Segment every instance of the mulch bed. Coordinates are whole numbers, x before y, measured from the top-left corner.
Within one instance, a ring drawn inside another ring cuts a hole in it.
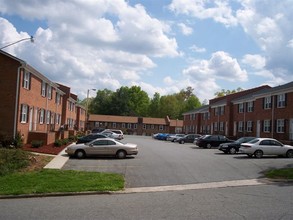
[[[69,145],[65,145],[58,147],[54,146],[54,144],[44,145],[40,147],[36,148],[32,147],[32,145],[30,144],[24,144],[22,148],[23,150],[32,152],[48,154],[57,155],[65,148]]]

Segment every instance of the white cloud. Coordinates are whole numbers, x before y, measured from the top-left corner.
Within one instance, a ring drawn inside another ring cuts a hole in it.
[[[96,0],[86,1],[78,0],[70,2],[65,0],[55,1],[39,1],[29,0],[24,2],[0,0],[0,13],[20,16],[25,20],[41,20],[47,23],[47,28],[39,28],[34,35],[35,41],[34,45],[18,44],[5,50],[27,61],[33,66],[52,80],[71,86],[74,93],[83,94],[82,90],[88,90],[84,87],[117,89],[119,85],[127,85],[130,80],[139,80],[143,74],[156,66],[153,58],[158,57],[173,57],[180,56],[176,39],[169,36],[170,26],[166,23],[150,16],[142,5],[131,6],[123,0]],[[0,44],[6,44],[8,40],[29,37],[28,33],[18,32],[14,26],[4,18],[0,18]]]
[[[256,54],[252,55],[253,54],[247,54],[243,57],[242,62],[242,63],[247,64],[255,69],[260,70],[264,68],[266,64],[266,59],[260,55]]]
[[[193,45],[189,48],[194,52],[201,53],[206,52],[206,49],[205,48],[201,48],[195,45]]]
[[[293,48],[293,39],[292,39],[288,41],[287,46],[287,47],[292,48]]]
[[[221,23],[228,27],[229,26],[233,26],[237,25],[237,20],[233,14],[228,0],[217,0],[213,1],[205,0],[173,0],[171,4],[169,5],[169,9],[177,14],[183,14],[187,15],[201,19],[212,19],[216,22]]]
[[[181,30],[182,34],[187,36],[192,34],[193,33],[193,29],[190,27],[189,27],[183,23],[179,23],[178,25]]]

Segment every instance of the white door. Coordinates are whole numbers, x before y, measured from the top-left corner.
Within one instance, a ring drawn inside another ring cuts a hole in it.
[[[30,108],[29,113],[29,131],[32,131],[33,125],[33,108]]]
[[[290,119],[289,132],[289,140],[293,140],[293,119]]]
[[[257,124],[256,133],[256,137],[260,137],[260,120],[257,120]]]
[[[38,111],[37,107],[35,110],[34,117],[34,123],[33,130],[36,131],[37,121]]]

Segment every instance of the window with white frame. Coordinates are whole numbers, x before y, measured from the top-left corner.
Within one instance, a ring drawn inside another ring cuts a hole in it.
[[[44,109],[40,109],[40,113],[39,120],[40,124],[43,124],[44,123],[45,111]]]
[[[127,126],[128,129],[131,129],[132,128],[132,124],[130,123],[128,123]]]
[[[247,121],[247,132],[252,132],[252,121]]]
[[[214,122],[214,131],[218,131],[218,123],[216,122]]]
[[[285,103],[286,99],[285,101],[286,97],[285,94],[281,94],[277,96],[277,107],[280,108],[281,108],[285,107]]]
[[[253,101],[251,101],[247,103],[247,111],[249,112],[253,112]]]
[[[145,131],[146,127],[146,124],[143,124],[143,128]]]
[[[23,88],[28,89],[30,89],[30,72],[24,71],[23,84]]]
[[[50,124],[51,114],[52,113],[48,110],[47,109],[46,116],[46,124]]]
[[[137,129],[137,124],[134,124],[134,129]]]
[[[271,124],[270,126],[270,120],[264,120],[263,125],[263,131],[266,132],[270,132],[270,128]]]
[[[225,111],[225,106],[221,106],[220,109],[220,115],[224,115]]]
[[[56,104],[60,104],[61,102],[61,96],[57,91],[56,93],[56,98],[55,102]]]
[[[239,121],[238,124],[238,132],[243,132],[243,121]]]
[[[242,103],[241,102],[238,106],[239,111],[237,112],[242,113],[244,112],[244,104]]]
[[[220,122],[220,129],[219,127],[220,131],[224,131],[224,122]]]
[[[152,123],[151,128],[153,131],[155,128],[155,127]]]
[[[47,97],[50,99],[52,99],[52,87],[49,85],[47,85]]]
[[[113,128],[116,128],[116,124],[115,121],[112,125]]]
[[[41,95],[44,97],[46,97],[46,82],[43,81],[41,87]]]
[[[164,130],[164,126],[162,125],[160,125],[159,128],[159,130]]]
[[[61,120],[61,115],[60,114],[56,114],[56,124],[60,124]]]
[[[50,124],[54,124],[54,113],[52,113],[51,116]]]
[[[217,116],[219,115],[219,110],[217,106],[215,109],[214,107],[214,115]]]
[[[21,123],[26,123],[28,120],[28,112],[29,108],[28,105],[23,104],[22,106],[21,104]]]
[[[264,109],[270,109],[272,107],[272,103],[271,96],[267,97],[265,97],[264,100]]]
[[[125,128],[125,123],[122,123],[122,128]]]
[[[285,120],[283,119],[278,119],[277,122],[277,133],[284,133],[285,127]]]

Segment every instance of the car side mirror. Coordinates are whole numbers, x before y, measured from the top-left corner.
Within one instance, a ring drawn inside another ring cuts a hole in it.
[[[93,147],[93,144],[88,145],[91,147]]]

